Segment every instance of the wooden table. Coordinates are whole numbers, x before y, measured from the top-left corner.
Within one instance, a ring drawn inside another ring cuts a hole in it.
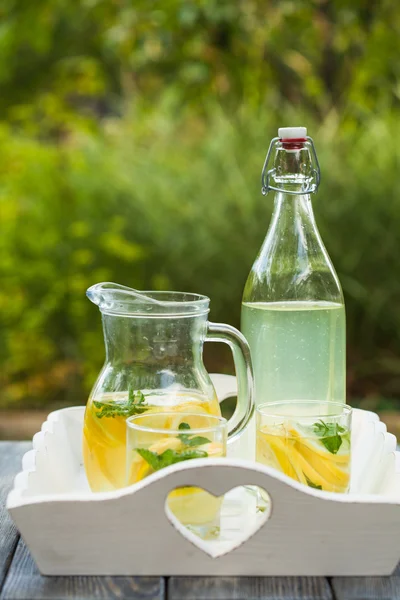
[[[390,577],[359,577],[341,578],[295,577],[291,578],[275,577],[172,577],[168,578],[148,577],[47,577],[41,576],[32,559],[30,554],[11,521],[5,508],[5,501],[15,475],[20,469],[22,456],[32,445],[27,442],[0,442],[0,492],[1,496],[0,517],[0,600],[60,600],[64,599],[177,600],[305,600],[400,600],[400,568]]]

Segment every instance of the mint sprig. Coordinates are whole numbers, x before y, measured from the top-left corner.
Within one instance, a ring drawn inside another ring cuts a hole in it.
[[[178,437],[184,446],[184,449],[179,451],[171,449],[167,449],[163,453],[159,454],[148,449],[142,448],[135,448],[136,452],[149,464],[154,471],[157,471],[165,467],[184,461],[197,458],[204,458],[208,457],[208,453],[203,450],[195,449],[194,446],[200,446],[210,442],[210,440],[204,437],[198,436],[191,436],[188,434],[179,434]],[[190,424],[183,422],[179,426],[179,430],[186,431],[190,431]]]
[[[125,402],[120,403],[114,402],[102,403],[104,402],[93,401],[93,403],[98,412],[96,412],[96,417],[100,419],[104,417],[109,418],[122,417],[127,418],[131,416],[141,414],[147,410],[148,406],[144,394],[140,391],[135,392],[131,389],[129,389],[128,398]]]
[[[321,438],[321,442],[327,449],[327,450],[333,454],[337,454],[342,444],[344,437],[349,435],[345,433],[346,429],[341,426],[337,423],[326,423],[320,419],[319,422],[314,423],[312,427],[316,435]]]
[[[184,461],[197,458],[205,458],[209,455],[207,452],[200,450],[186,450],[179,452],[175,450],[169,449],[160,454],[143,448],[136,448],[136,452],[149,464],[154,471],[157,471],[168,466]]]

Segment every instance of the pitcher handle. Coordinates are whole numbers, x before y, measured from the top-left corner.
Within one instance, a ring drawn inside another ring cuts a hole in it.
[[[249,346],[245,338],[239,330],[227,324],[208,322],[206,341],[221,342],[228,344],[232,351],[235,367],[238,391],[236,408],[229,422],[228,438],[230,442],[237,438],[248,424],[254,412],[254,392],[253,371]]]

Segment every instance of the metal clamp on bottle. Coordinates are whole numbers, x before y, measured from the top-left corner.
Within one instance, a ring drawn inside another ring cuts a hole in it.
[[[267,195],[270,190],[277,191],[281,191],[291,195],[304,195],[317,192],[320,182],[320,168],[313,141],[311,137],[304,135],[304,137],[286,137],[283,133],[281,137],[272,138],[265,160],[262,171],[261,180],[262,186],[261,190],[263,195]],[[280,165],[280,154],[284,153],[286,160],[288,155],[293,157],[293,161],[297,166],[297,173],[291,175],[290,180],[285,176],[285,164]],[[282,133],[285,129],[291,132],[297,130],[301,130],[306,132],[306,128],[282,128]],[[273,168],[268,168],[270,163],[273,150],[275,151]],[[282,188],[275,184],[282,183]]]

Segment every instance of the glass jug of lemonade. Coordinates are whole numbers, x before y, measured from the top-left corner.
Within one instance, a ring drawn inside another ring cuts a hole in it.
[[[213,386],[202,360],[203,341],[222,341],[229,344],[233,352],[238,383],[238,405],[228,425],[230,439],[239,435],[248,423],[253,413],[253,387],[249,348],[242,334],[234,328],[227,325],[208,322],[209,297],[181,292],[141,292],[113,283],[100,283],[89,288],[87,295],[91,301],[99,306],[102,316],[106,355],[106,360],[90,395],[85,412],[83,443],[84,465],[91,490],[97,492],[113,490],[126,486],[126,419],[135,415],[168,412],[220,415],[219,403]]]

